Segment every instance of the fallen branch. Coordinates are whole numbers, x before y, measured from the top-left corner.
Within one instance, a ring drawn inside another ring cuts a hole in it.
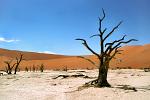
[[[134,90],[132,91],[137,92],[137,89],[134,87],[127,85],[117,85],[119,86],[115,88],[117,88],[127,90]]]
[[[77,74],[73,75],[59,75],[51,79],[56,79],[60,77],[62,77],[62,79],[70,77],[74,77],[74,78],[78,77],[87,78],[91,78],[89,79],[93,78],[82,74]]]

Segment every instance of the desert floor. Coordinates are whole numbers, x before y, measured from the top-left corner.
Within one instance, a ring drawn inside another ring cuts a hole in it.
[[[63,71],[46,71],[42,73],[40,72],[26,72],[22,71],[17,73],[17,75],[6,75],[0,76],[0,100],[150,100],[150,72],[144,72],[143,70],[131,69],[123,69],[119,70],[109,70],[108,77],[108,79],[109,83],[113,86],[110,88],[96,88],[92,87],[88,88],[77,88],[83,85],[84,83],[95,79],[97,75],[98,71],[99,70],[68,70],[67,72]],[[59,75],[83,75],[88,76],[91,78],[81,77],[69,77],[65,78],[61,77],[55,78]],[[136,91],[128,89],[126,90],[121,88],[126,86],[131,87],[135,87]]]

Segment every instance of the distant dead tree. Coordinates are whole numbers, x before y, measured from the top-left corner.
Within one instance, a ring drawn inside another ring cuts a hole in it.
[[[15,70],[14,74],[16,74],[18,69],[19,69],[19,66],[21,62],[23,59],[23,54],[20,54],[20,57],[16,57],[16,64],[15,68],[14,72]]]
[[[7,64],[7,66],[5,66],[5,70],[4,71],[8,74],[12,74],[12,70],[16,64],[15,62],[12,66],[11,63],[14,61],[12,60],[8,61],[4,61],[5,64]]]
[[[27,66],[26,68],[25,66],[25,71],[28,72],[29,71]]]
[[[64,66],[63,71],[68,71],[68,70],[67,66]]]
[[[32,71],[31,65],[29,68],[30,72]]]
[[[36,68],[35,69],[35,64],[34,66],[33,64],[32,71],[35,72]]]
[[[40,71],[43,72],[44,70],[44,64],[41,64],[39,67]]]
[[[15,75],[18,69],[19,71],[19,65],[20,63],[23,59],[23,54],[20,54],[20,55],[19,59],[17,56],[15,62],[14,59],[8,61],[4,61],[4,63],[8,66],[5,66],[5,70],[2,71],[4,71],[8,74],[12,74],[13,68],[16,68],[14,69],[14,73]],[[12,65],[12,63],[13,63],[13,64]]]
[[[113,27],[111,31],[106,34],[105,34],[107,30],[107,28],[102,29],[102,23],[105,18],[105,12],[102,8],[103,16],[101,19],[99,16],[99,33],[97,34],[92,35],[90,38],[97,37],[99,37],[100,41],[100,43],[98,41],[98,45],[99,43],[100,45],[100,53],[95,52],[88,44],[86,40],[85,39],[77,38],[76,40],[82,41],[82,44],[92,53],[97,57],[99,61],[99,65],[98,65],[93,61],[92,60],[85,57],[80,57],[82,58],[89,61],[92,64],[99,68],[99,72],[98,77],[97,79],[87,83],[86,85],[90,86],[93,85],[91,86],[102,87],[108,87],[112,86],[108,83],[107,78],[108,69],[110,64],[110,61],[117,55],[115,54],[120,54],[121,49],[120,51],[119,47],[120,48],[122,44],[126,44],[132,41],[138,41],[135,39],[131,39],[127,41],[124,41],[124,40],[126,36],[125,34],[121,39],[117,40],[112,41],[114,42],[106,43],[106,41],[115,31],[122,23],[122,21],[120,21],[114,28]]]

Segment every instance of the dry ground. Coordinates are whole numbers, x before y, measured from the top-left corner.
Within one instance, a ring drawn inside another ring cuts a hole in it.
[[[125,69],[123,70],[110,70],[108,76],[108,80],[109,82],[112,86],[112,88],[96,88],[92,87],[83,89],[78,91],[78,87],[83,85],[84,83],[89,81],[95,79],[96,76],[98,72],[97,70],[70,70],[66,72],[64,71],[45,71],[44,73],[38,72],[26,72],[22,71],[20,72],[16,75],[6,75],[0,76],[0,100],[150,100],[150,72],[145,72],[141,70],[130,69]],[[56,79],[52,79],[55,77],[59,75],[73,75],[76,74],[83,74],[88,76],[92,78],[77,77],[77,78],[72,77],[64,78],[60,77]],[[128,85],[131,87],[135,87],[137,91],[120,89],[122,88],[121,87],[125,86]]]

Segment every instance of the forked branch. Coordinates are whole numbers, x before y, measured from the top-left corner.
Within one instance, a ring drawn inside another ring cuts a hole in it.
[[[98,37],[102,37],[101,36],[100,34],[95,34],[91,36],[90,37],[90,38],[98,36]],[[102,32],[103,35],[107,29],[106,27]]]
[[[126,36],[125,34],[121,39],[117,40],[114,41],[110,43],[106,43],[105,46],[106,48],[107,44],[109,46],[113,46],[114,44],[124,40],[124,39]]]
[[[127,41],[121,41],[116,44],[113,48],[113,50],[118,47],[122,44],[126,44],[133,41],[139,41],[135,39],[131,39]]]
[[[105,46],[109,45],[105,51],[105,54],[108,54],[106,53],[111,54],[116,48],[120,48],[121,46],[121,44],[126,44],[133,41],[139,41],[135,39],[131,39],[127,41],[123,41],[126,35],[124,35],[122,39],[114,41],[114,42],[106,44]],[[116,43],[117,43],[114,47],[112,46]]]
[[[116,56],[116,54],[120,54],[121,51],[124,51],[122,50],[117,50],[122,46],[118,46],[120,47],[115,48],[114,53],[110,56],[109,60],[110,60]]]

